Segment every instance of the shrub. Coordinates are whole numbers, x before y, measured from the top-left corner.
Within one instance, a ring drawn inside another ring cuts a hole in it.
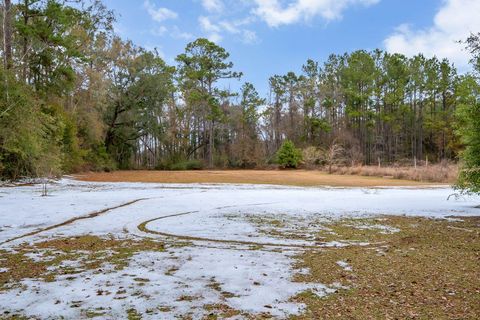
[[[460,136],[465,148],[460,154],[461,158],[461,165],[458,179],[456,187],[464,192],[480,193],[480,104],[478,101],[478,97],[472,94],[466,97],[462,97],[456,112],[457,122],[457,134]],[[467,92],[476,92],[480,89],[477,83],[472,78],[470,81],[466,82],[461,86],[467,86]]]
[[[279,149],[276,156],[278,164],[285,168],[297,168],[300,163],[302,159],[302,154],[301,150],[296,148],[292,141],[286,140]]]
[[[198,160],[189,160],[187,164],[187,169],[190,170],[202,170],[204,167],[204,163],[202,161]]]
[[[176,171],[189,170],[201,170],[205,167],[204,166],[203,162],[199,160],[182,160],[184,161],[166,162],[162,162],[155,168],[158,170],[172,170]]]
[[[62,160],[62,166],[63,172],[70,172],[79,171],[84,163],[83,159],[86,154],[87,153],[80,149],[79,143],[77,126],[73,120],[65,116],[64,117],[64,124],[62,142],[62,151],[63,155]]]
[[[98,143],[91,146],[88,152],[85,157],[86,165],[85,169],[96,171],[104,171],[109,172],[117,169],[115,161],[111,158],[107,151],[105,147],[102,143]]]
[[[22,177],[32,177],[55,176],[61,174],[61,141],[64,124],[58,111],[54,106],[47,105],[46,101],[37,100],[34,93],[23,83],[17,80],[0,66],[0,115],[0,179],[16,180]]]
[[[302,150],[302,157],[306,166],[310,168],[318,165],[323,163],[325,158],[321,149],[311,146]]]
[[[171,165],[167,166],[167,170],[173,170],[178,171],[187,170],[187,163],[185,162],[176,162],[178,163],[170,164]]]

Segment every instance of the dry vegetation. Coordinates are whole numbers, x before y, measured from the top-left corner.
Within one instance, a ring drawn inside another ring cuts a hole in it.
[[[366,247],[356,246],[304,253],[299,256],[299,268],[307,267],[311,273],[297,275],[295,280],[330,284],[339,281],[346,289],[339,289],[337,293],[320,298],[311,292],[303,292],[293,300],[307,304],[307,313],[292,319],[475,319],[480,315],[480,262],[480,218],[464,218],[460,221],[437,220],[421,218],[387,217],[379,220],[357,220],[357,222],[344,221],[330,226],[341,239],[367,241],[372,244]],[[359,223],[364,224],[379,223],[401,229],[398,233],[387,234],[371,229],[359,229],[351,226]],[[340,260],[345,261],[352,267],[352,271],[343,270],[336,262]]]
[[[435,164],[435,165],[412,167],[413,166],[395,167],[361,166],[354,166],[350,167],[344,166],[332,166],[331,171],[333,174],[345,175],[374,176],[375,177],[390,177],[396,179],[401,179],[425,182],[452,183],[456,181],[458,173],[458,166],[450,164]]]
[[[140,182],[163,183],[237,183],[310,186],[362,187],[385,186],[415,186],[428,185],[428,183],[408,180],[392,179],[390,175],[364,176],[354,176],[334,174],[332,175],[320,171],[306,170],[236,170],[196,171],[153,171],[139,170],[137,171],[123,171],[90,173],[75,176],[78,180],[100,182]]]

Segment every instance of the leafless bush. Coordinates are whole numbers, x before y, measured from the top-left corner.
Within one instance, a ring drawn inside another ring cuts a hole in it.
[[[302,150],[303,164],[308,168],[312,168],[319,165],[320,164],[324,161],[324,150],[321,149],[316,147],[311,146],[306,148]]]
[[[329,173],[332,173],[332,168],[340,159],[339,159],[341,155],[344,151],[344,148],[340,145],[333,142],[327,150],[325,155],[326,157],[326,162],[328,165],[328,169]]]

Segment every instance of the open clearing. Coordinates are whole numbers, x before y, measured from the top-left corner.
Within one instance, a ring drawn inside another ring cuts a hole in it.
[[[137,182],[160,183],[222,183],[245,184],[262,184],[281,185],[304,186],[321,186],[354,187],[395,186],[412,186],[433,185],[432,183],[420,182],[387,178],[343,175],[330,175],[324,172],[309,170],[218,170],[180,171],[152,171],[141,170],[137,171],[118,171],[107,173],[92,173],[76,175],[76,178],[84,181],[99,182]]]
[[[49,185],[49,196],[41,197],[41,185],[0,188],[0,318],[11,319],[26,318],[177,319],[262,319],[266,318],[321,319],[382,319],[386,318],[437,319],[476,319],[480,314],[480,220],[479,197],[453,196],[454,191],[447,187],[395,187],[367,188],[295,187],[264,185],[244,185],[86,182],[64,179]],[[112,180],[127,172],[103,175]],[[376,179],[391,182],[399,180]]]

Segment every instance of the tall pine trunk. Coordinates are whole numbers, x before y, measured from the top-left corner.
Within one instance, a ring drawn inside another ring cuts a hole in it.
[[[11,0],[4,0],[3,24],[4,36],[4,66],[6,70],[11,69],[12,65],[12,27],[11,4]]]

